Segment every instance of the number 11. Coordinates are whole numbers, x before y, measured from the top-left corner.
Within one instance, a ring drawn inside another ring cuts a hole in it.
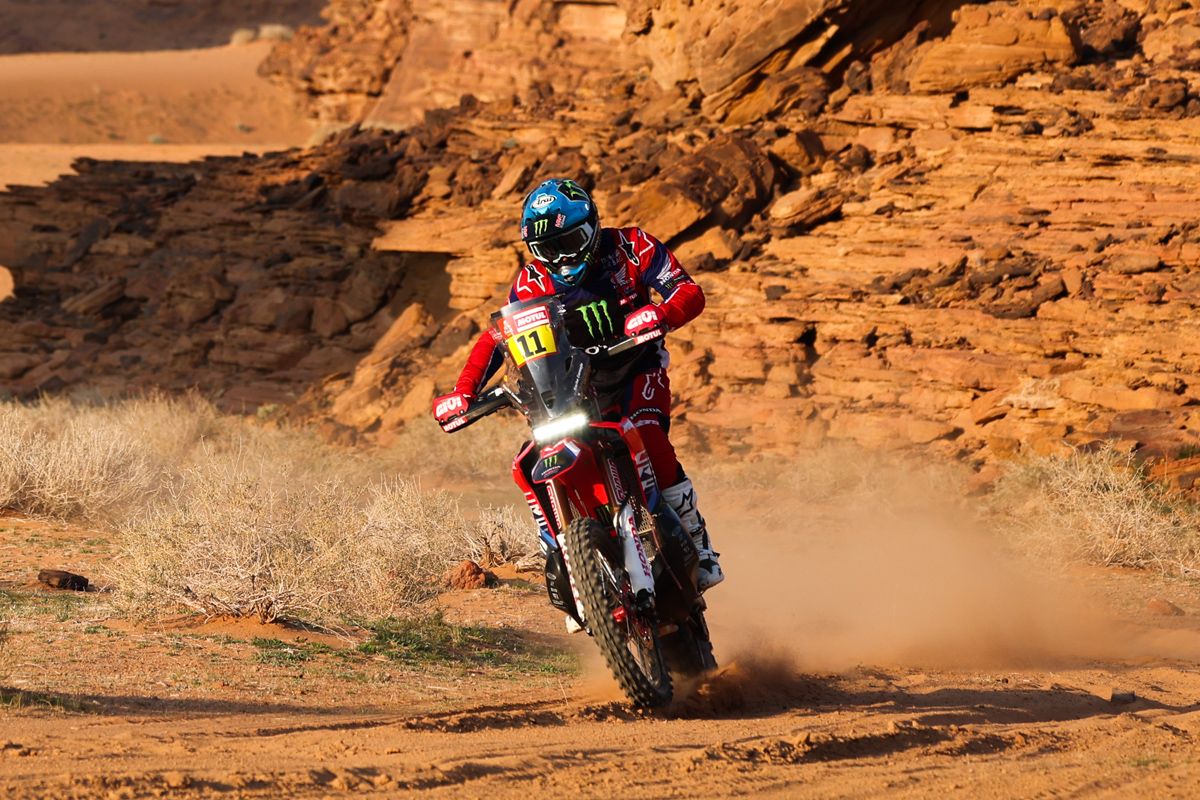
[[[536,355],[545,354],[547,351],[545,346],[541,341],[538,331],[533,331],[518,339],[526,358],[531,358]],[[529,343],[530,338],[534,342],[534,347],[532,350]]]

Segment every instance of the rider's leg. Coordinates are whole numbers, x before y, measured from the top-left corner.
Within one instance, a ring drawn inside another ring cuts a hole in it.
[[[719,561],[719,554],[713,550],[705,521],[699,511],[694,487],[679,463],[674,448],[669,439],[670,413],[670,387],[665,368],[636,376],[627,395],[624,411],[637,427],[661,486],[664,500],[674,509],[687,533],[691,536],[699,554],[700,567],[698,577],[698,587],[703,591],[723,581],[725,577]]]
[[[663,490],[663,499],[674,509],[686,531],[691,535],[699,556],[698,588],[703,591],[722,582],[725,576],[719,561],[719,553],[713,551],[705,520],[699,512],[695,490],[690,479],[680,469],[682,480]]]

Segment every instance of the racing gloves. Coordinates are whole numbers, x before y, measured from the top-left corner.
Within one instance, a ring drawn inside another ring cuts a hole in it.
[[[650,304],[634,311],[625,319],[625,334],[630,337],[634,337],[663,329],[666,322],[666,317],[660,306],[654,304]]]

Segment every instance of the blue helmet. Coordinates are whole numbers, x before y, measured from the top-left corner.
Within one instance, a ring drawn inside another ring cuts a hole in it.
[[[527,195],[524,202],[521,223],[521,236],[534,256],[547,265],[554,281],[566,286],[575,286],[581,282],[593,260],[600,234],[597,208],[587,192],[574,181],[567,179],[552,179],[544,182]]]

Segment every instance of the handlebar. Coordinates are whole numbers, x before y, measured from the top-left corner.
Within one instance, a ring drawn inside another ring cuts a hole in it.
[[[442,427],[447,432],[453,432],[466,427],[475,422],[512,404],[512,397],[504,386],[497,386],[481,395],[470,403],[466,411],[448,420]]]
[[[441,427],[448,433],[462,429],[485,417],[513,404],[514,398],[504,385],[499,385],[483,393],[470,403],[466,411],[446,421]],[[624,339],[611,346],[598,345],[583,349],[587,354],[594,356],[602,353],[610,356],[618,354],[632,348],[663,337],[666,332],[660,329]]]
[[[601,353],[613,356],[632,348],[660,338],[665,337],[665,331],[661,328],[636,336],[627,338],[611,346],[598,345],[584,349],[590,355],[597,355]]]

